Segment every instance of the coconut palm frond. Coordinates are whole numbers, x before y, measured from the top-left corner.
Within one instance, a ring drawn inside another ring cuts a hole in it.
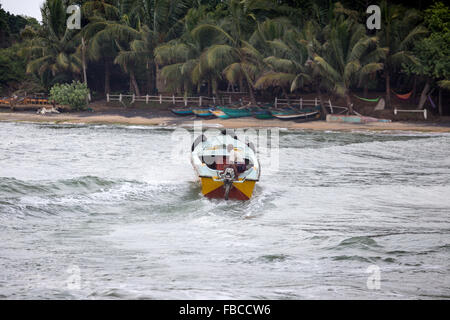
[[[450,80],[440,80],[442,81],[438,81],[438,86],[446,90],[450,90]]]
[[[255,88],[260,89],[267,89],[271,87],[281,87],[290,88],[292,82],[296,77],[294,74],[278,72],[269,72],[259,77],[255,84]]]
[[[419,25],[409,32],[404,39],[400,42],[399,47],[400,50],[407,50],[409,46],[410,46],[416,41],[428,34],[429,31],[423,26]]]
[[[340,79],[340,76],[338,72],[323,58],[319,56],[315,56],[317,57],[314,57],[314,60],[320,68],[319,68],[322,72],[325,75],[337,81]]]
[[[234,62],[237,58],[235,50],[232,46],[224,44],[220,44],[218,45],[214,45],[209,48],[206,53],[206,57],[209,68],[216,70],[222,70],[228,65]]]
[[[287,72],[292,72],[296,70],[296,66],[292,60],[280,58],[273,56],[271,56],[264,59],[264,62],[271,67],[274,71]]]
[[[297,74],[291,84],[290,91],[292,92],[299,88],[303,87],[306,84],[311,82],[312,80],[312,76],[308,74],[304,73],[300,73],[298,74]]]
[[[393,54],[389,57],[389,62],[391,66],[399,68],[402,64],[416,64],[419,62],[413,54],[406,51],[400,51]]]
[[[357,59],[346,64],[344,69],[344,73],[343,75],[344,81],[348,82],[351,81],[360,70],[361,68],[360,62]]]
[[[238,82],[241,76],[242,78],[243,74],[243,71],[240,63],[232,63],[224,69],[223,73],[225,78],[229,83],[233,83],[233,84]]]
[[[229,41],[231,43],[235,43],[235,39],[228,33],[222,28],[218,26],[210,24],[203,24],[198,26],[192,31],[192,35],[197,38],[201,40],[203,38],[207,37],[211,37],[211,33],[214,34],[218,34]]]

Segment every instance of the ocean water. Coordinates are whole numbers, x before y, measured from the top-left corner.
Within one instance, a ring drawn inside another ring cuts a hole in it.
[[[107,125],[68,125],[0,123],[0,299],[348,299],[450,299],[450,134],[401,133],[280,131],[279,170],[265,170],[264,166],[253,198],[248,202],[211,200],[202,197],[187,152],[178,154],[178,161],[173,160],[173,128]]]

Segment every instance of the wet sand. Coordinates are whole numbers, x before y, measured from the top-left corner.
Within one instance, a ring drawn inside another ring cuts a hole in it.
[[[151,115],[131,110],[127,112],[118,113],[112,112],[88,112],[68,113],[39,115],[32,112],[0,112],[0,121],[17,122],[44,122],[48,123],[87,124],[113,124],[136,125],[179,126],[191,127],[195,121],[202,121],[203,125],[212,127],[235,128],[262,128],[277,127],[289,129],[328,131],[326,130],[339,131],[365,130],[374,131],[408,131],[431,132],[450,132],[450,123],[416,122],[402,122],[380,123],[355,124],[333,123],[322,121],[301,122],[285,121],[275,119],[267,120],[260,120],[252,118],[224,119],[224,120],[215,118],[211,119],[201,119],[193,116],[181,117],[172,115],[168,112],[156,112]]]

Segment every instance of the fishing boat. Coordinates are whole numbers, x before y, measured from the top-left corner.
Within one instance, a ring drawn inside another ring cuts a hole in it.
[[[192,109],[192,111],[196,116],[201,117],[208,117],[213,116],[209,108],[200,108],[196,109]]]
[[[379,119],[377,118],[358,115],[340,115],[328,114],[326,118],[327,123],[328,122],[347,123],[360,124],[364,124],[372,122],[385,122],[383,123],[391,122],[391,120],[387,119]]]
[[[240,102],[237,102],[235,103],[223,106],[216,106],[215,108],[211,108],[210,111],[213,115],[217,117],[223,119],[227,119],[231,117],[225,113],[222,109],[223,108],[235,110],[237,109],[232,109],[233,106],[236,106],[240,104]]]
[[[191,162],[200,180],[202,189],[202,194],[209,198],[244,200],[249,200],[252,196],[255,185],[260,176],[260,165],[255,153],[255,149],[252,143],[246,143],[240,140],[235,136],[223,132],[220,135],[208,138],[202,134],[194,142],[192,146]],[[242,164],[235,165],[237,172],[229,161],[231,150],[241,155],[243,160]],[[231,144],[233,148],[229,147]]]
[[[228,115],[221,110],[219,109],[210,109],[210,112],[215,116],[222,119],[226,119],[231,118]]]
[[[273,114],[268,110],[262,109],[257,109],[259,110],[254,110],[252,113],[253,117],[257,118],[258,119],[270,119],[274,118]]]
[[[320,106],[317,106],[313,108],[294,110],[296,109],[286,110],[271,110],[272,115],[276,118],[278,119],[285,120],[309,120],[318,119],[320,116]]]
[[[172,113],[176,114],[177,115],[183,116],[192,115],[194,114],[191,108],[173,108],[175,109],[171,109]]]
[[[250,108],[233,108],[219,107],[219,109],[225,113],[229,118],[233,118],[248,117],[252,116],[252,113]]]

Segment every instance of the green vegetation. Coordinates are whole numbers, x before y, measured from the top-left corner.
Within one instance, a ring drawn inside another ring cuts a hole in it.
[[[18,16],[5,12],[0,3],[0,94],[7,94],[8,89],[17,90],[19,86],[26,78],[26,67],[27,61],[23,55],[21,54],[25,46],[25,43],[19,41],[21,37],[20,32],[27,26],[39,27],[39,23],[33,18]]]
[[[286,96],[292,93],[314,92],[321,98],[324,93],[331,93],[344,98],[351,111],[353,94],[366,97],[370,90],[384,91],[387,105],[391,107],[391,91],[406,92],[413,90],[423,93],[418,108],[422,107],[428,94],[438,92],[441,114],[443,110],[441,97],[449,88],[450,52],[449,7],[440,2],[425,7],[421,1],[369,1],[253,0],[46,0],[42,8],[42,25],[21,20],[12,24],[0,14],[0,24],[9,26],[8,31],[21,26],[21,50],[12,49],[2,54],[0,67],[11,79],[0,78],[0,84],[4,86],[11,81],[20,81],[24,79],[22,63],[26,61],[26,71],[48,89],[58,83],[67,83],[73,80],[85,82],[94,94],[129,91],[138,95],[160,93],[195,94],[214,95],[224,90],[246,92],[255,102],[261,96]],[[81,30],[67,30],[65,7],[73,3],[81,3],[83,17]],[[366,24],[368,4],[380,4],[382,17],[380,30],[367,30]],[[10,46],[11,36],[2,31],[2,43]],[[15,57],[13,52],[21,52],[20,57]]]
[[[76,81],[74,81],[70,84],[56,84],[51,88],[50,93],[50,100],[54,101],[59,104],[64,105],[68,105],[74,110],[84,110],[87,106],[87,102],[89,91],[86,84]]]
[[[418,60],[418,63],[411,66],[412,73],[417,75],[424,79],[425,84],[418,107],[421,108],[425,102],[426,96],[432,89],[434,85],[438,84],[439,113],[443,114],[442,105],[442,89],[450,90],[450,8],[445,6],[441,3],[437,3],[425,11],[425,24],[430,32],[428,36],[420,40],[416,45],[414,49],[414,53]]]

